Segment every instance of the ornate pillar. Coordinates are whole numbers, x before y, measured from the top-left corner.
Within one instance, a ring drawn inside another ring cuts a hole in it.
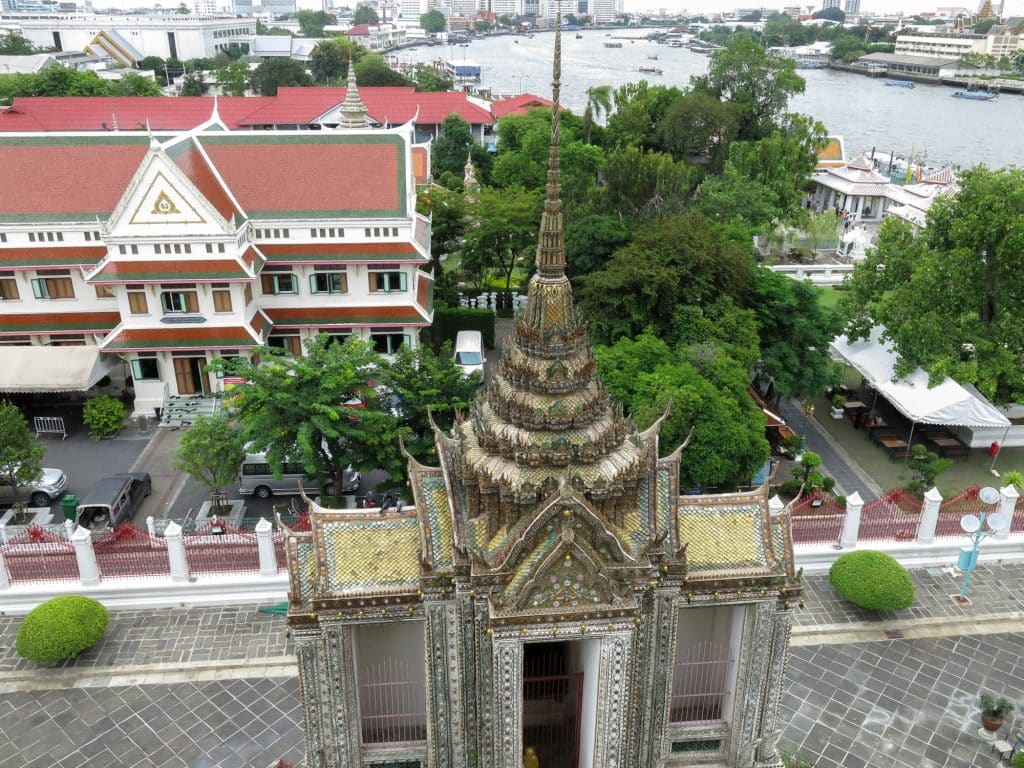
[[[630,746],[636,750],[627,756],[628,765],[655,766],[661,759],[667,721],[678,611],[674,599],[679,589],[656,591],[649,611],[645,612],[644,623],[636,634],[633,688],[638,702],[638,711],[642,713],[638,739],[626,739]]]
[[[489,613],[486,599],[478,598],[475,607],[474,623],[475,627],[473,642],[466,645],[466,650],[472,649],[474,654],[473,665],[476,677],[475,692],[475,732],[471,735],[467,735],[467,747],[470,751],[470,758],[475,757],[472,751],[475,740],[477,763],[482,768],[489,768],[494,765],[497,748],[496,729],[493,702],[495,698],[494,691],[494,678],[495,666],[492,636],[489,631]],[[471,705],[467,700],[467,723],[470,723]]]
[[[300,630],[295,633],[295,640],[301,703],[303,710],[303,726],[305,746],[305,760],[309,768],[330,768],[337,764],[332,753],[328,750],[331,706],[330,687],[324,672],[326,653],[323,640],[318,630],[306,631]]]
[[[355,670],[354,633],[352,624],[333,624],[323,628],[326,661],[322,674],[321,692],[326,696],[325,702],[330,702],[332,708],[324,710],[327,737],[326,742],[332,761],[327,763],[327,768],[356,768],[361,765],[361,747],[362,739],[358,703],[358,684]]]
[[[601,650],[601,669],[598,691],[597,730],[595,742],[595,766],[620,767],[626,766],[626,743],[629,739],[628,722],[631,682],[630,670],[632,637],[630,632],[603,636]]]
[[[777,610],[773,622],[766,683],[764,689],[760,730],[758,736],[761,740],[757,748],[757,758],[755,764],[758,768],[782,768],[782,762],[779,756],[777,747],[780,734],[779,715],[789,655],[789,645],[792,622],[792,613],[788,610]]]
[[[521,716],[523,651],[521,642],[515,639],[504,639],[493,643],[493,682],[494,686],[493,707],[494,759],[493,768],[522,768],[522,735]]]
[[[427,661],[427,698],[428,758],[430,768],[466,768],[466,748],[464,730],[462,678],[462,661],[463,657],[458,605],[454,601],[426,602],[425,607],[428,652]]]
[[[762,699],[767,673],[769,655],[763,652],[771,644],[775,606],[771,600],[755,603],[744,637],[736,683],[737,696],[734,701],[733,722],[733,749],[732,764],[737,768],[751,768],[755,751],[760,737]]]

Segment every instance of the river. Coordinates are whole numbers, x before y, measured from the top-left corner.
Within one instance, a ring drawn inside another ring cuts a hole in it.
[[[1024,166],[1024,141],[1020,140],[1024,117],[1024,95],[1006,94],[989,103],[951,98],[954,88],[918,84],[915,89],[887,87],[882,80],[833,70],[799,70],[807,83],[805,93],[791,99],[790,109],[808,114],[824,123],[830,134],[844,136],[848,157],[875,147],[880,152],[927,153],[927,165],[940,166],[949,163],[965,166],[981,163],[994,167],[1010,165]],[[705,73],[709,58],[685,48],[674,48],[649,41],[622,39],[622,49],[607,49],[603,44],[614,40],[600,30],[583,30],[578,40],[573,32],[563,33],[563,103],[578,114],[582,112],[588,87],[605,84],[614,86],[646,78],[653,83],[685,87],[691,76]],[[537,33],[535,37],[501,36],[477,39],[463,47],[439,46],[408,49],[397,52],[399,61],[429,62],[442,57],[479,63],[483,69],[482,85],[504,95],[524,91],[550,97],[552,33]],[[617,30],[611,35],[641,38],[648,30]],[[656,66],[665,72],[660,76],[639,73],[640,66]],[[647,58],[657,54],[657,61]]]

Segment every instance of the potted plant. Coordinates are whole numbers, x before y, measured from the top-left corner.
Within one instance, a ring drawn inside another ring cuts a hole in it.
[[[1005,717],[1014,711],[1014,704],[1005,697],[996,697],[987,693],[982,693],[979,698],[979,704],[981,711],[981,722],[984,729],[993,734],[1002,727]]]
[[[829,413],[834,420],[841,420],[844,416],[844,407],[846,400],[842,395],[837,394],[832,397],[832,406]]]

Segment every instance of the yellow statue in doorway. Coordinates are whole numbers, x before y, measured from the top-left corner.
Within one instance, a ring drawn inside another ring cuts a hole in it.
[[[524,751],[523,760],[523,768],[539,768],[539,762],[534,747],[526,747]]]

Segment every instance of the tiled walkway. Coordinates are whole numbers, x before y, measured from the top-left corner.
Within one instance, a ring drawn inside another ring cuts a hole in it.
[[[0,765],[37,768],[262,768],[281,756],[300,765],[302,734],[291,643],[284,636],[284,617],[259,613],[253,605],[114,613],[104,642],[75,661],[55,669],[39,668],[17,658],[13,648],[18,619],[0,618],[0,722]],[[1024,570],[1010,566],[981,566],[971,581],[972,607],[956,607],[947,596],[958,591],[960,581],[945,572],[913,571],[919,602],[910,610],[878,617],[848,607],[835,596],[824,574],[805,578],[805,608],[797,610],[793,654],[785,690],[783,743],[820,768],[993,768],[996,759],[977,737],[976,697],[982,689],[1012,698],[1024,712],[1024,633],[1004,630],[1004,625],[1024,625]],[[876,631],[871,642],[849,642],[861,629],[878,630],[931,620],[930,635],[917,639],[887,640]]]

